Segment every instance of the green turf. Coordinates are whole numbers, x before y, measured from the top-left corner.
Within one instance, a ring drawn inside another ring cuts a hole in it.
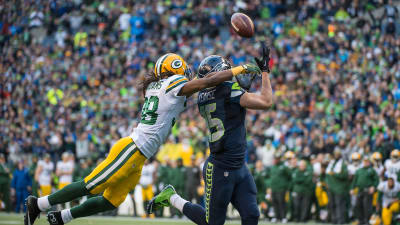
[[[157,225],[155,224],[164,225],[195,225],[188,220],[170,219],[144,219],[128,217],[89,217],[87,218],[83,218],[72,221],[67,225]],[[14,214],[0,213],[0,225],[23,225],[23,214]],[[45,214],[42,214],[39,220],[36,221],[34,225],[48,225]],[[225,224],[235,225],[239,225],[241,221],[237,220],[229,221]],[[260,220],[259,225],[269,225],[273,223],[267,223]],[[314,223],[307,223],[310,225],[317,225]],[[299,222],[295,225],[301,225]],[[276,223],[273,225],[277,225]],[[290,225],[290,223],[286,224]]]

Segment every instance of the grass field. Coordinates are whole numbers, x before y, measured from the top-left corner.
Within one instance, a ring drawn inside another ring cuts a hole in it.
[[[89,217],[75,220],[67,225],[157,225],[155,224],[164,225],[191,225],[195,224],[188,220],[170,219],[144,219],[128,217]],[[23,214],[14,214],[0,213],[0,225],[23,225]],[[45,215],[41,215],[40,219],[34,225],[48,225]],[[234,221],[227,221],[226,225],[227,224],[234,225],[240,225],[239,219]],[[261,220],[258,224],[263,225],[271,224],[273,223],[268,223]],[[318,225],[315,223],[307,223],[310,225]],[[298,223],[297,223],[297,225],[302,225]],[[290,225],[290,223],[287,224]]]

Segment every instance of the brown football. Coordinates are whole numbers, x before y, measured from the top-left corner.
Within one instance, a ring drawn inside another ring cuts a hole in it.
[[[236,33],[242,37],[250,38],[251,37],[254,35],[254,24],[250,17],[249,18],[246,14],[240,13],[234,13],[231,18],[231,25],[233,29]]]

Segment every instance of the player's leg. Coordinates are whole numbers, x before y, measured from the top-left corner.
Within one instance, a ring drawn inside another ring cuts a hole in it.
[[[71,183],[60,183],[58,189],[59,190],[63,189],[65,187]],[[70,208],[70,202],[69,201],[65,203],[65,208]]]
[[[54,205],[64,203],[89,194],[97,194],[102,192],[116,179],[111,179],[121,165],[126,162],[126,158],[132,154],[133,154],[136,148],[131,138],[129,137],[125,137],[116,142],[111,149],[108,157],[95,168],[84,180],[72,183],[66,186],[62,189],[52,194],[37,198],[33,196],[29,196],[26,201],[27,208],[27,212],[24,219],[25,225],[34,223],[35,219],[39,216],[40,212],[49,210]]]
[[[140,178],[141,170],[146,159],[137,149],[132,156],[128,156],[126,161],[118,167],[114,167],[118,169],[109,179],[110,184],[104,191],[103,195],[89,199],[80,205],[69,209],[65,209],[61,211],[49,212],[48,219],[50,223],[55,225],[64,224],[74,219],[93,215],[98,213],[115,209],[123,202],[130,191],[134,189]]]
[[[238,210],[241,217],[242,225],[254,225],[258,224],[258,220],[260,215],[259,210],[257,204],[257,191],[255,183],[253,178],[247,168],[247,166],[245,166],[238,171],[239,178],[234,189],[232,197],[232,203],[237,210]]]
[[[148,212],[150,213],[159,207],[172,205],[176,208],[196,224],[203,225],[213,224],[214,225],[224,224],[226,217],[226,211],[232,195],[234,183],[232,179],[224,176],[225,171],[215,167],[212,163],[207,161],[203,169],[203,179],[205,180],[206,208],[204,208],[200,205],[191,203],[184,199],[176,193],[172,186],[168,186],[149,203]]]
[[[230,177],[228,176],[224,176],[225,171],[213,165],[211,162],[207,161],[204,167],[203,172],[203,178],[205,182],[205,191],[206,197],[205,208],[201,207],[200,205],[189,202],[185,203],[181,211],[183,214],[197,224],[206,224],[221,225],[225,223],[226,217],[227,208],[229,203],[232,196],[234,184],[234,174],[232,173]],[[171,204],[175,206],[173,202]]]

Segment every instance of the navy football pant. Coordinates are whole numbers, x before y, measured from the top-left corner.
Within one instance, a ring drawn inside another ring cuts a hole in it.
[[[188,202],[184,205],[183,214],[197,224],[202,225],[221,225],[225,223],[228,204],[231,202],[238,211],[241,217],[242,225],[251,225],[258,224],[258,219],[260,215],[257,204],[256,197],[257,192],[253,177],[251,175],[246,165],[239,169],[235,170],[227,170],[219,168],[212,163],[208,159],[205,164],[203,170],[203,178],[205,182],[206,208],[204,208],[199,205]]]

